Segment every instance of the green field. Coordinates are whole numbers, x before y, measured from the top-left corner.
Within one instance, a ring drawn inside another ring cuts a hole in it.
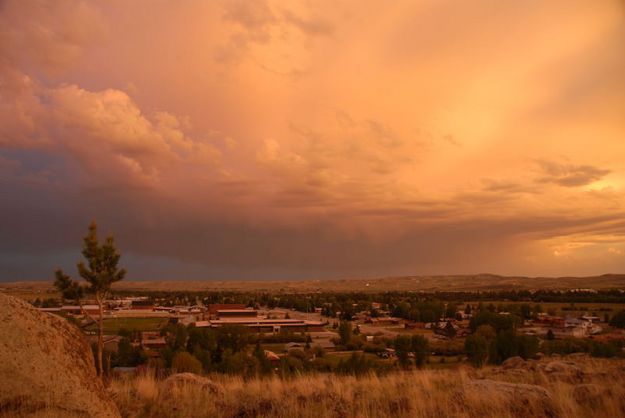
[[[109,319],[104,319],[104,334],[117,334],[121,328],[133,331],[157,331],[167,324],[168,320],[167,318],[113,318]],[[91,324],[84,329],[87,331],[97,331],[97,327],[96,324]]]

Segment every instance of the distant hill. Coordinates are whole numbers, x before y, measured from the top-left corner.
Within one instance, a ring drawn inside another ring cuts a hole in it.
[[[174,290],[207,291],[225,290],[232,291],[281,291],[290,293],[324,291],[347,291],[370,292],[399,291],[479,291],[515,289],[519,290],[550,289],[580,289],[587,288],[594,289],[625,288],[625,274],[608,274],[590,277],[540,277],[502,276],[490,274],[469,275],[417,276],[388,277],[369,279],[358,278],[278,281],[221,281],[209,280],[133,281],[127,280],[117,283],[114,288],[122,290],[138,290],[161,291]],[[50,282],[16,282],[0,284],[0,292],[33,297],[50,297],[55,293]]]

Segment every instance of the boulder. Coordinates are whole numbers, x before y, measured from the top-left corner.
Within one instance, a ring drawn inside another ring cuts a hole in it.
[[[513,416],[523,417],[546,418],[553,418],[558,416],[557,410],[551,396],[547,390],[539,386],[527,384],[519,384],[485,379],[483,380],[474,380],[467,382],[463,385],[464,395],[465,399],[478,398],[489,400],[495,398],[502,399],[506,406]]]
[[[527,366],[526,361],[522,358],[518,356],[517,356],[506,359],[500,366],[504,369],[513,369],[524,368]]]
[[[595,384],[581,384],[574,387],[572,394],[575,401],[581,405],[591,408],[599,407],[605,394],[603,390],[599,386]]]
[[[171,392],[175,387],[186,386],[193,386],[216,394],[223,392],[222,387],[218,384],[207,378],[191,373],[179,373],[169,376],[163,383],[163,389],[167,392]]]
[[[0,294],[0,412],[10,416],[33,417],[94,417],[111,418],[120,416],[115,405],[108,396],[101,380],[97,377],[92,352],[81,331],[66,320],[48,313],[42,313],[21,299]]]
[[[558,380],[571,383],[582,382],[585,375],[583,370],[576,364],[572,362],[556,360],[549,362],[541,368],[548,377],[554,380]]]
[[[581,361],[590,359],[590,355],[587,353],[573,353],[566,355],[566,357],[564,357],[568,360],[575,361]]]

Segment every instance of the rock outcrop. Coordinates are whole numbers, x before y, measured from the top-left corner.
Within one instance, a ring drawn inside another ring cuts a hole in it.
[[[82,333],[64,319],[38,311],[26,302],[10,296],[0,294],[0,415],[28,417],[93,417],[112,418],[120,416],[116,406],[109,398],[100,380],[96,375],[92,353]]]
[[[580,365],[571,361],[565,361],[556,360],[546,363],[543,367],[541,364],[543,372],[551,379],[559,380],[571,383],[582,382],[584,379],[584,372]]]
[[[518,356],[517,356],[506,359],[501,365],[501,367],[506,370],[511,369],[517,369],[526,367],[527,363],[524,359]]]
[[[192,386],[214,393],[221,393],[223,390],[220,385],[207,378],[191,373],[178,373],[170,376],[164,381],[163,386],[166,392],[172,392],[176,387],[185,386]]]
[[[463,397],[482,396],[487,393],[493,400],[501,400],[504,405],[516,416],[531,416],[537,418],[553,418],[558,416],[552,397],[547,390],[542,387],[536,385],[511,383],[486,379],[481,380],[473,380],[464,384],[463,391],[464,389]]]

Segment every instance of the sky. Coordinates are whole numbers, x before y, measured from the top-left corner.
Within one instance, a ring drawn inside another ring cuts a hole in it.
[[[49,280],[56,266],[72,272],[89,222],[96,219],[101,235],[114,234],[130,279],[287,279],[483,273],[541,276],[588,275],[625,272],[625,4],[621,0],[421,1],[271,0],[100,0],[0,0],[0,281]]]

